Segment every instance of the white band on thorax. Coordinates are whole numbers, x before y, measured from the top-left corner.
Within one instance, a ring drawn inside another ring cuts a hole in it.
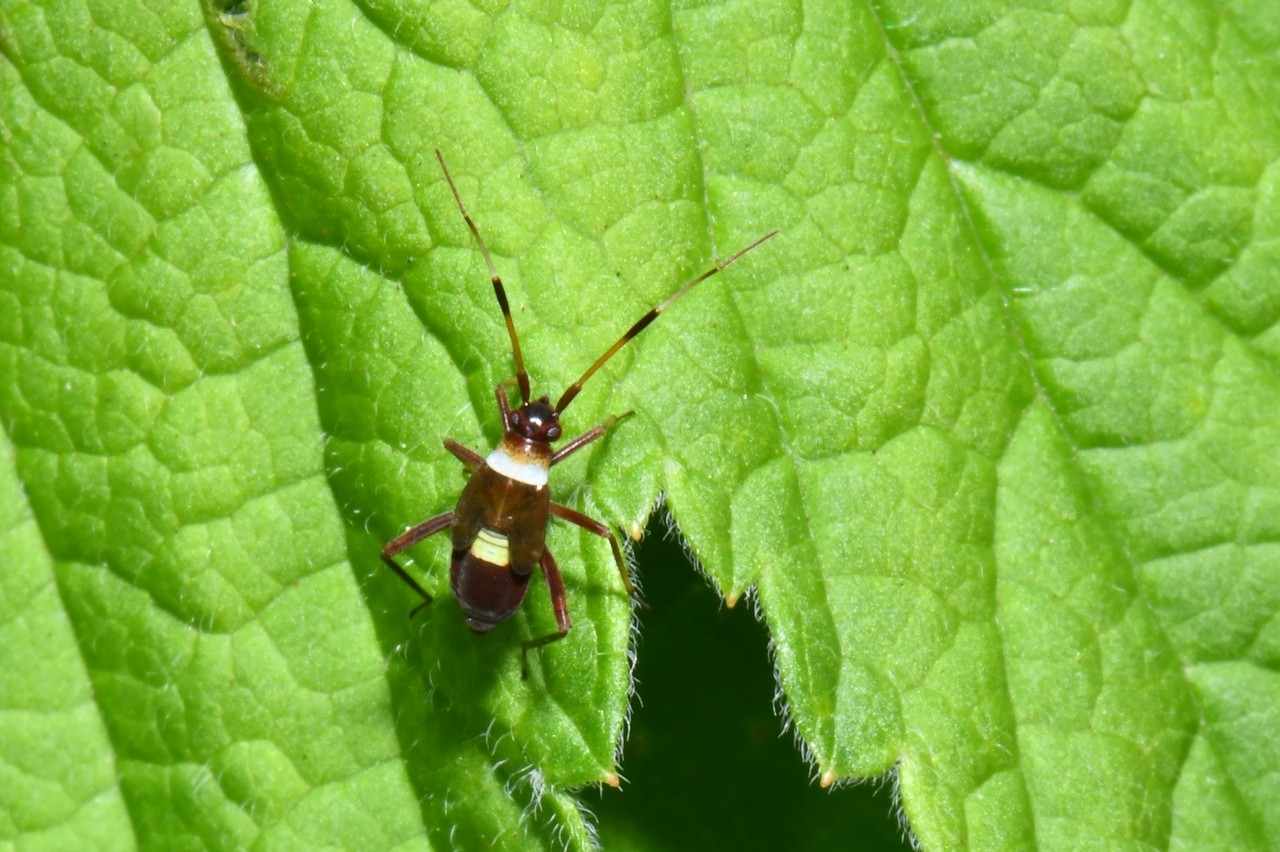
[[[546,464],[535,461],[522,461],[512,458],[500,445],[486,458],[486,464],[494,471],[519,482],[539,488],[545,487],[548,482],[548,470]]]

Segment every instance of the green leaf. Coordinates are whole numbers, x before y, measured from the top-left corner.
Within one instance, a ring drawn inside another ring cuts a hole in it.
[[[574,789],[614,778],[628,707],[633,616],[605,543],[578,528],[555,525],[548,541],[564,571],[574,631],[531,655],[531,678],[520,680],[520,642],[554,628],[546,587],[537,582],[517,616],[483,638],[469,634],[447,592],[445,542],[424,541],[407,566],[439,600],[411,622],[416,596],[380,564],[379,547],[409,525],[450,508],[465,480],[443,437],[487,453],[501,432],[492,389],[513,371],[505,330],[481,259],[432,153],[441,149],[506,283],[536,394],[560,392],[636,318],[710,264],[776,227],[782,233],[675,306],[591,381],[565,418],[574,435],[628,408],[637,414],[553,472],[557,498],[629,532],[641,531],[660,494],[710,579],[731,604],[750,594],[769,630],[786,717],[823,782],[893,773],[913,835],[927,848],[1280,846],[1280,475],[1279,28],[1264,3],[1073,4],[1069,13],[996,4],[411,4],[389,0],[172,3],[0,0],[0,532],[7,557],[0,585],[0,839],[29,846],[587,847],[592,841]],[[602,826],[612,845],[656,845],[636,817]],[[769,819],[804,818],[783,799]]]

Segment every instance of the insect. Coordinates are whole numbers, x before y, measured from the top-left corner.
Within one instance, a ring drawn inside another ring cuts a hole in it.
[[[411,619],[433,598],[395,559],[397,555],[435,533],[452,530],[451,589],[472,632],[484,634],[510,617],[523,602],[534,568],[540,566],[549,589],[556,623],[556,631],[522,642],[521,671],[528,678],[528,651],[564,638],[572,628],[563,578],[545,539],[550,516],[572,523],[608,541],[627,594],[635,596],[626,561],[613,531],[607,525],[571,508],[551,501],[548,485],[549,469],[598,439],[633,411],[613,416],[556,450],[551,446],[562,437],[560,418],[588,380],[625,345],[682,296],[776,234],[775,230],[699,275],[641,317],[566,390],[553,407],[548,396],[533,399],[505,289],[480,232],[468,212],[440,151],[435,153],[459,209],[483,256],[510,338],[516,375],[498,384],[495,390],[504,436],[487,458],[448,438],[444,445],[471,473],[454,509],[421,522],[383,546],[382,560],[424,599],[410,614]],[[520,405],[513,410],[507,392],[513,383],[520,391]]]

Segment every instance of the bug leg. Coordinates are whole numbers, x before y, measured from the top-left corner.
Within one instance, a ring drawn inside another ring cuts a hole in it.
[[[469,448],[451,439],[445,439],[444,444],[445,448],[462,462],[467,468],[469,472],[473,473],[484,464],[484,458]]]
[[[643,607],[647,606],[636,594],[627,564],[615,534],[607,525],[569,507],[554,502],[550,503],[550,514],[560,519],[576,525],[609,541],[624,586],[629,596]]]
[[[568,609],[565,587],[557,564],[549,548],[544,548],[541,561],[544,577],[549,589],[557,625],[557,631],[522,643],[522,679],[528,679],[528,651],[565,638],[571,628],[571,622]]]
[[[554,465],[578,450],[602,437],[611,428],[618,422],[634,414],[634,411],[629,410],[619,415],[610,416],[604,422],[579,436],[553,454],[550,464]]]
[[[393,557],[426,538],[449,527],[455,514],[451,511],[433,517],[411,528],[385,545],[382,550],[381,557],[385,564],[398,574],[400,578],[423,598],[423,602],[410,611],[411,620],[423,608],[432,602],[432,597]]]

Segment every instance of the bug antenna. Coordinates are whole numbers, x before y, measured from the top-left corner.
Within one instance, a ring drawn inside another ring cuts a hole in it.
[[[672,295],[646,313],[588,368],[581,377],[567,388],[556,405],[555,409],[557,413],[562,412],[574,399],[588,380],[612,357],[631,340],[637,336],[668,307],[699,284],[721,271],[752,250],[778,234],[777,229],[766,234],[726,259],[721,261],[684,285]]]
[[[516,379],[521,395],[522,402],[529,402],[531,395],[528,375],[525,369],[517,334],[505,290],[487,247],[477,227],[465,207],[463,201],[439,149],[434,149],[442,171],[464,219],[474,237],[488,269],[496,297],[503,315],[511,343],[516,372]]]

